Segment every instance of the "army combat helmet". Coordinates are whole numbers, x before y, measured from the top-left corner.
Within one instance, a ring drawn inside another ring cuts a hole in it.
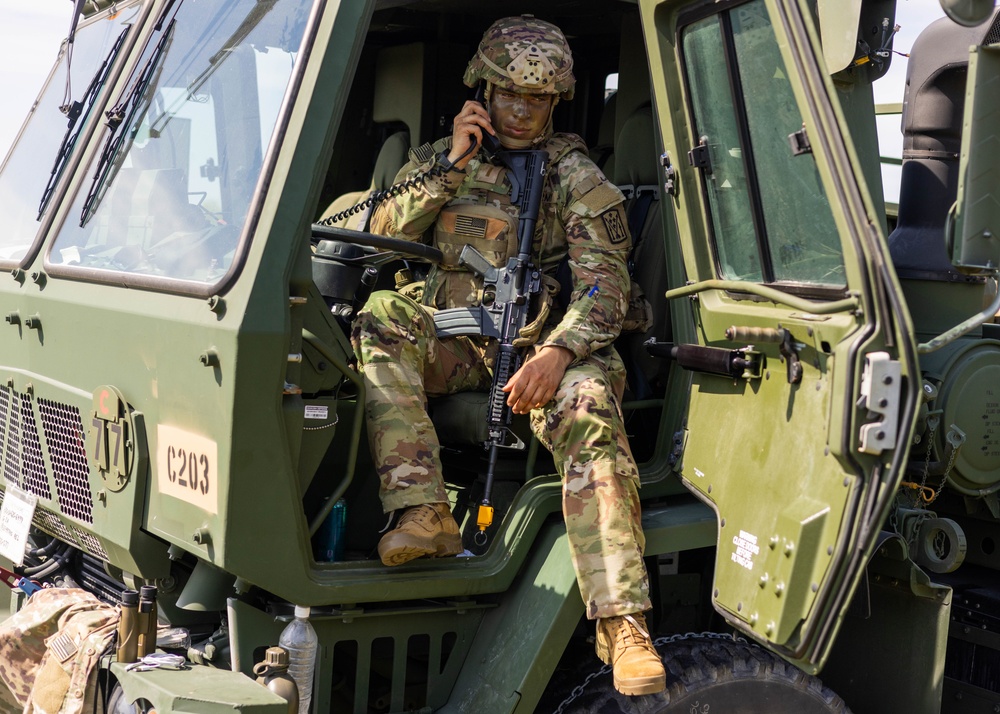
[[[552,112],[560,99],[572,100],[575,84],[572,55],[564,34],[557,26],[529,15],[498,19],[486,30],[475,54],[468,64],[463,80],[471,89],[484,82],[484,100],[488,108],[493,87],[498,86],[511,92],[554,95],[545,131],[531,141],[522,141],[500,135],[505,144],[512,148],[521,148],[540,143],[551,135]]]
[[[529,15],[498,19],[485,32],[475,55],[469,63],[464,76],[464,84],[473,88],[481,81],[500,86],[511,91],[552,94],[567,100],[572,99],[575,85],[572,55],[564,35],[557,26]]]

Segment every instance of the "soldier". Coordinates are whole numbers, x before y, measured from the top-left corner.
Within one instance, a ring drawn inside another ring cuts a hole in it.
[[[352,340],[366,386],[370,444],[381,482],[380,495],[385,512],[404,511],[395,528],[383,536],[377,549],[384,564],[397,565],[421,556],[442,557],[463,551],[459,529],[450,511],[439,459],[439,441],[426,410],[426,397],[490,388],[489,364],[496,347],[483,337],[436,337],[433,310],[473,305],[481,296],[482,280],[457,262],[462,246],[471,242],[497,267],[516,251],[517,209],[511,205],[506,169],[470,147],[482,145],[485,133],[497,137],[505,149],[545,149],[550,159],[534,241],[533,261],[549,277],[567,269],[565,308],[553,307],[525,362],[504,388],[514,414],[529,414],[533,432],[552,453],[563,484],[563,509],[574,565],[588,618],[597,620],[597,654],[613,666],[615,687],[631,696],[664,690],[665,672],[648,634],[642,612],[650,608],[637,489],[639,475],[626,438],[620,406],[624,385],[624,365],[612,345],[620,331],[628,304],[630,281],[626,265],[631,242],[624,217],[622,195],[587,157],[586,146],[577,135],[552,133],[552,113],[559,100],[572,98],[575,81],[570,50],[560,29],[528,16],[500,19],[487,30],[463,77],[468,87],[482,86],[484,103],[467,101],[454,120],[452,136],[415,152],[396,180],[428,175],[422,186],[380,203],[372,218],[372,232],[417,241],[430,237],[446,258],[429,272],[420,301],[388,290],[374,294],[354,322]]]

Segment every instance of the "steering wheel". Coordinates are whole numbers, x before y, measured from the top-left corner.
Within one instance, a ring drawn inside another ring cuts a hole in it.
[[[312,226],[312,238],[317,241],[326,240],[335,240],[378,249],[394,253],[416,257],[435,263],[440,263],[443,259],[443,254],[439,249],[419,243],[334,226],[326,226],[315,222]]]

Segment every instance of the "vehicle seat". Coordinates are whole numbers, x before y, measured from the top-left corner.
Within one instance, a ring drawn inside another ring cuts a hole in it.
[[[603,107],[599,123],[597,144],[589,150],[589,156],[607,177],[611,177],[614,170],[614,161],[615,125],[617,98],[617,91],[608,97]]]
[[[664,298],[667,287],[667,268],[661,214],[657,141],[652,109],[648,104],[638,108],[626,119],[615,142],[615,159],[613,181],[626,196],[625,210],[633,244],[630,269],[634,281],[638,283],[653,306],[653,325],[644,333],[630,333],[621,335],[615,344],[625,363],[628,373],[629,392],[627,399],[646,399],[660,395],[665,383],[665,362],[648,355],[641,343],[653,336],[660,340],[670,340],[670,317]]]
[[[388,189],[403,166],[407,163],[410,146],[409,132],[405,131],[398,131],[387,138],[380,149],[375,164],[371,182],[368,188],[363,190],[344,194],[335,199],[322,214],[324,218],[346,210],[360,203],[376,191]],[[338,226],[358,230],[364,230],[369,212],[363,211],[334,224]]]

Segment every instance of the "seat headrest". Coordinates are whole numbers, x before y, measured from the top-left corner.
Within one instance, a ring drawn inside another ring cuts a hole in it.
[[[598,128],[598,140],[597,145],[611,147],[614,142],[615,118],[617,99],[617,92],[613,92],[606,100],[600,118]]]
[[[391,186],[400,169],[407,163],[410,146],[409,133],[405,131],[399,131],[389,136],[384,143],[379,152],[373,172],[372,189],[384,190]]]
[[[658,172],[658,161],[652,108],[648,104],[636,109],[625,121],[615,143],[615,160],[613,182],[617,185],[655,185],[659,183]]]

